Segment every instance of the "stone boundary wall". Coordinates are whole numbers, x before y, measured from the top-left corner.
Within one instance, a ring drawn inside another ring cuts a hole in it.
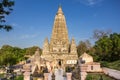
[[[104,66],[103,71],[105,74],[118,80],[120,80],[120,71],[108,68],[105,68]]]

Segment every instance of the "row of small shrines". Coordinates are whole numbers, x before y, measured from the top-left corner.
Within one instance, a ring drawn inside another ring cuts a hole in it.
[[[55,69],[63,69],[64,75],[66,75],[66,80],[72,80],[72,71],[71,67],[73,67],[79,70],[75,70],[80,72],[76,73],[77,74],[79,74],[79,78],[81,78],[81,80],[85,80],[87,73],[88,72],[102,72],[102,70],[100,66],[100,63],[95,62],[93,61],[93,57],[89,55],[86,53],[85,53],[79,57],[79,60],[78,58],[77,63],[71,66],[70,64],[66,66],[61,66],[62,63],[58,63],[58,65],[53,66],[54,64],[50,61],[48,61],[42,58],[41,57],[39,54],[39,50],[37,50],[34,55],[30,58],[28,59],[28,63],[27,63],[23,66],[24,74],[24,80],[30,80],[30,77],[31,73],[33,77],[34,76],[44,77],[44,80],[54,80],[55,78],[53,76],[54,72],[55,74]],[[51,76],[51,78],[49,78],[49,74],[53,74]],[[68,73],[69,71],[69,75]]]

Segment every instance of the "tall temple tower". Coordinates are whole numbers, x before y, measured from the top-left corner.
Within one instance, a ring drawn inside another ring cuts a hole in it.
[[[71,43],[69,42],[68,33],[66,22],[65,17],[63,13],[62,8],[60,5],[56,14],[53,26],[52,35],[51,34],[50,44],[48,40],[49,39],[45,39],[43,47],[42,57],[46,59],[48,61],[50,61],[54,63],[54,67],[57,66],[63,66],[72,65],[76,64],[77,60],[78,59],[76,46],[75,41],[76,40],[72,39]]]
[[[55,53],[62,53],[60,52],[64,53],[68,53],[69,49],[69,45],[68,32],[66,24],[66,22],[64,14],[63,14],[61,6],[60,6],[57,13],[55,17],[53,28],[52,33],[50,44],[50,52]]]

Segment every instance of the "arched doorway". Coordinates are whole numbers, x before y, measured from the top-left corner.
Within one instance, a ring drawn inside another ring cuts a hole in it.
[[[59,67],[61,67],[63,63],[62,62],[63,60],[62,59],[58,59],[58,61],[57,62]]]
[[[58,63],[59,66],[61,66],[61,60],[59,60]]]

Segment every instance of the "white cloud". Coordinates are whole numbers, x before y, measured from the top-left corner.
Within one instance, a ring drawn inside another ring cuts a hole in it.
[[[38,34],[34,34],[30,35],[31,34],[27,34],[23,35],[19,38],[22,39],[34,38],[38,36]]]
[[[18,26],[18,24],[14,23],[10,24],[13,26]]]
[[[79,2],[86,5],[91,6],[101,3],[103,0],[78,0]]]
[[[14,29],[20,29],[22,26],[16,23],[11,23],[11,25],[13,28]]]

